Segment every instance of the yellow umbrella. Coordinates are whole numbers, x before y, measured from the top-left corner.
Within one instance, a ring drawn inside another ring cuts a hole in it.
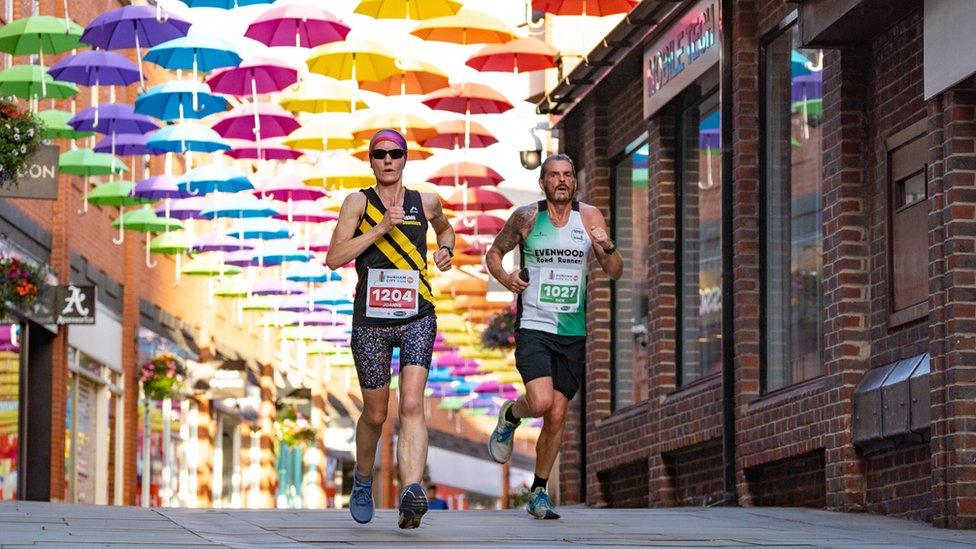
[[[421,22],[410,34],[426,40],[456,43],[462,45],[496,43],[505,43],[518,37],[513,32],[505,23],[486,13],[472,10],[462,9],[457,14],[448,16],[431,19]]]
[[[368,164],[348,156],[339,156],[326,159],[323,173],[312,175],[303,179],[306,184],[326,187],[332,189],[340,188],[353,189],[365,188],[375,184],[375,177],[372,170]]]
[[[306,352],[307,355],[322,355],[333,354],[339,349],[335,344],[325,341],[313,341],[307,345]]]
[[[446,332],[444,335],[444,340],[448,345],[455,346],[467,346],[474,347],[480,343],[479,337],[473,334],[464,334],[453,332]]]
[[[522,380],[521,375],[516,371],[512,370],[512,371],[497,372],[495,375],[496,380],[500,383],[505,383],[520,384]]]
[[[351,129],[333,120],[325,121],[313,120],[294,131],[282,140],[283,145],[296,150],[312,150],[317,151],[350,149],[355,147],[358,143],[351,133]]]
[[[315,74],[309,74],[298,88],[289,90],[285,92],[278,103],[285,109],[292,112],[318,113],[329,112],[346,112],[367,108],[367,104],[357,97],[355,88],[334,79]]]
[[[461,6],[460,2],[453,0],[362,0],[356,8],[355,13],[383,19],[396,19],[419,20],[456,14]]]
[[[397,55],[378,42],[346,38],[346,40],[321,45],[312,50],[306,60],[310,72],[319,74],[341,80],[368,81],[379,81],[396,74],[400,71],[396,66]]]
[[[458,352],[463,358],[469,358],[484,361],[498,361],[507,360],[508,356],[504,351],[487,349],[471,346],[461,346]],[[480,340],[478,344],[480,346]]]
[[[420,142],[436,135],[436,131],[432,125],[420,116],[408,113],[388,113],[374,116],[360,123],[353,131],[354,138],[369,140],[375,132],[381,129],[392,128],[399,128],[401,133],[410,141]]]
[[[507,358],[482,358],[479,362],[479,370],[483,372],[499,373],[504,372],[510,372],[514,370],[514,363]]]
[[[437,327],[439,331],[443,332],[464,333],[470,333],[470,327],[464,317],[458,314],[445,313],[438,310]]]

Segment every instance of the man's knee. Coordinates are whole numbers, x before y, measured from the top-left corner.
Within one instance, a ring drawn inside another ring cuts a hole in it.
[[[554,426],[561,426],[564,424],[566,416],[566,408],[559,406],[551,406],[544,416],[545,423]]]
[[[549,413],[553,403],[553,395],[550,393],[543,393],[530,396],[527,397],[527,404],[532,417],[540,417]]]

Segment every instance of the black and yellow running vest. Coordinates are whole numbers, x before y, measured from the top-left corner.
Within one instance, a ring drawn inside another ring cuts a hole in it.
[[[358,277],[354,305],[353,326],[387,326],[405,324],[435,313],[427,270],[426,245],[428,226],[420,192],[404,188],[403,198],[404,220],[363,252],[356,258],[355,265]],[[366,316],[367,281],[369,269],[392,269],[413,270],[419,272],[418,301],[418,314],[407,318],[372,318]],[[380,223],[386,210],[374,187],[360,190],[367,196],[367,204],[354,236],[361,236]]]

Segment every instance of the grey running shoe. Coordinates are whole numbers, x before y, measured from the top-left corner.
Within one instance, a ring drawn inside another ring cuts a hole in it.
[[[561,518],[555,511],[546,489],[539,487],[532,494],[526,508],[529,514],[538,519],[547,519],[551,520]]]
[[[505,419],[507,411],[516,404],[514,400],[508,400],[501,407],[498,418],[497,424],[488,441],[488,451],[491,458],[498,463],[505,463],[510,459],[513,449],[513,442],[514,432],[520,423],[511,423]]]
[[[413,529],[419,526],[423,515],[428,511],[428,501],[425,493],[423,489],[420,485],[415,483],[406,487],[401,495],[399,506],[399,515],[398,526],[402,529]]]
[[[354,481],[350,496],[349,508],[352,516],[357,523],[363,524],[368,523],[372,520],[374,512],[374,501],[372,495],[371,486],[372,478],[362,480],[358,472],[354,470]]]

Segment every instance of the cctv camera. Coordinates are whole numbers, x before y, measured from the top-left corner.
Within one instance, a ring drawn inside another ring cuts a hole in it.
[[[525,151],[520,151],[519,154],[521,165],[528,170],[533,170],[539,167],[541,163],[541,158],[542,150],[527,150]]]

